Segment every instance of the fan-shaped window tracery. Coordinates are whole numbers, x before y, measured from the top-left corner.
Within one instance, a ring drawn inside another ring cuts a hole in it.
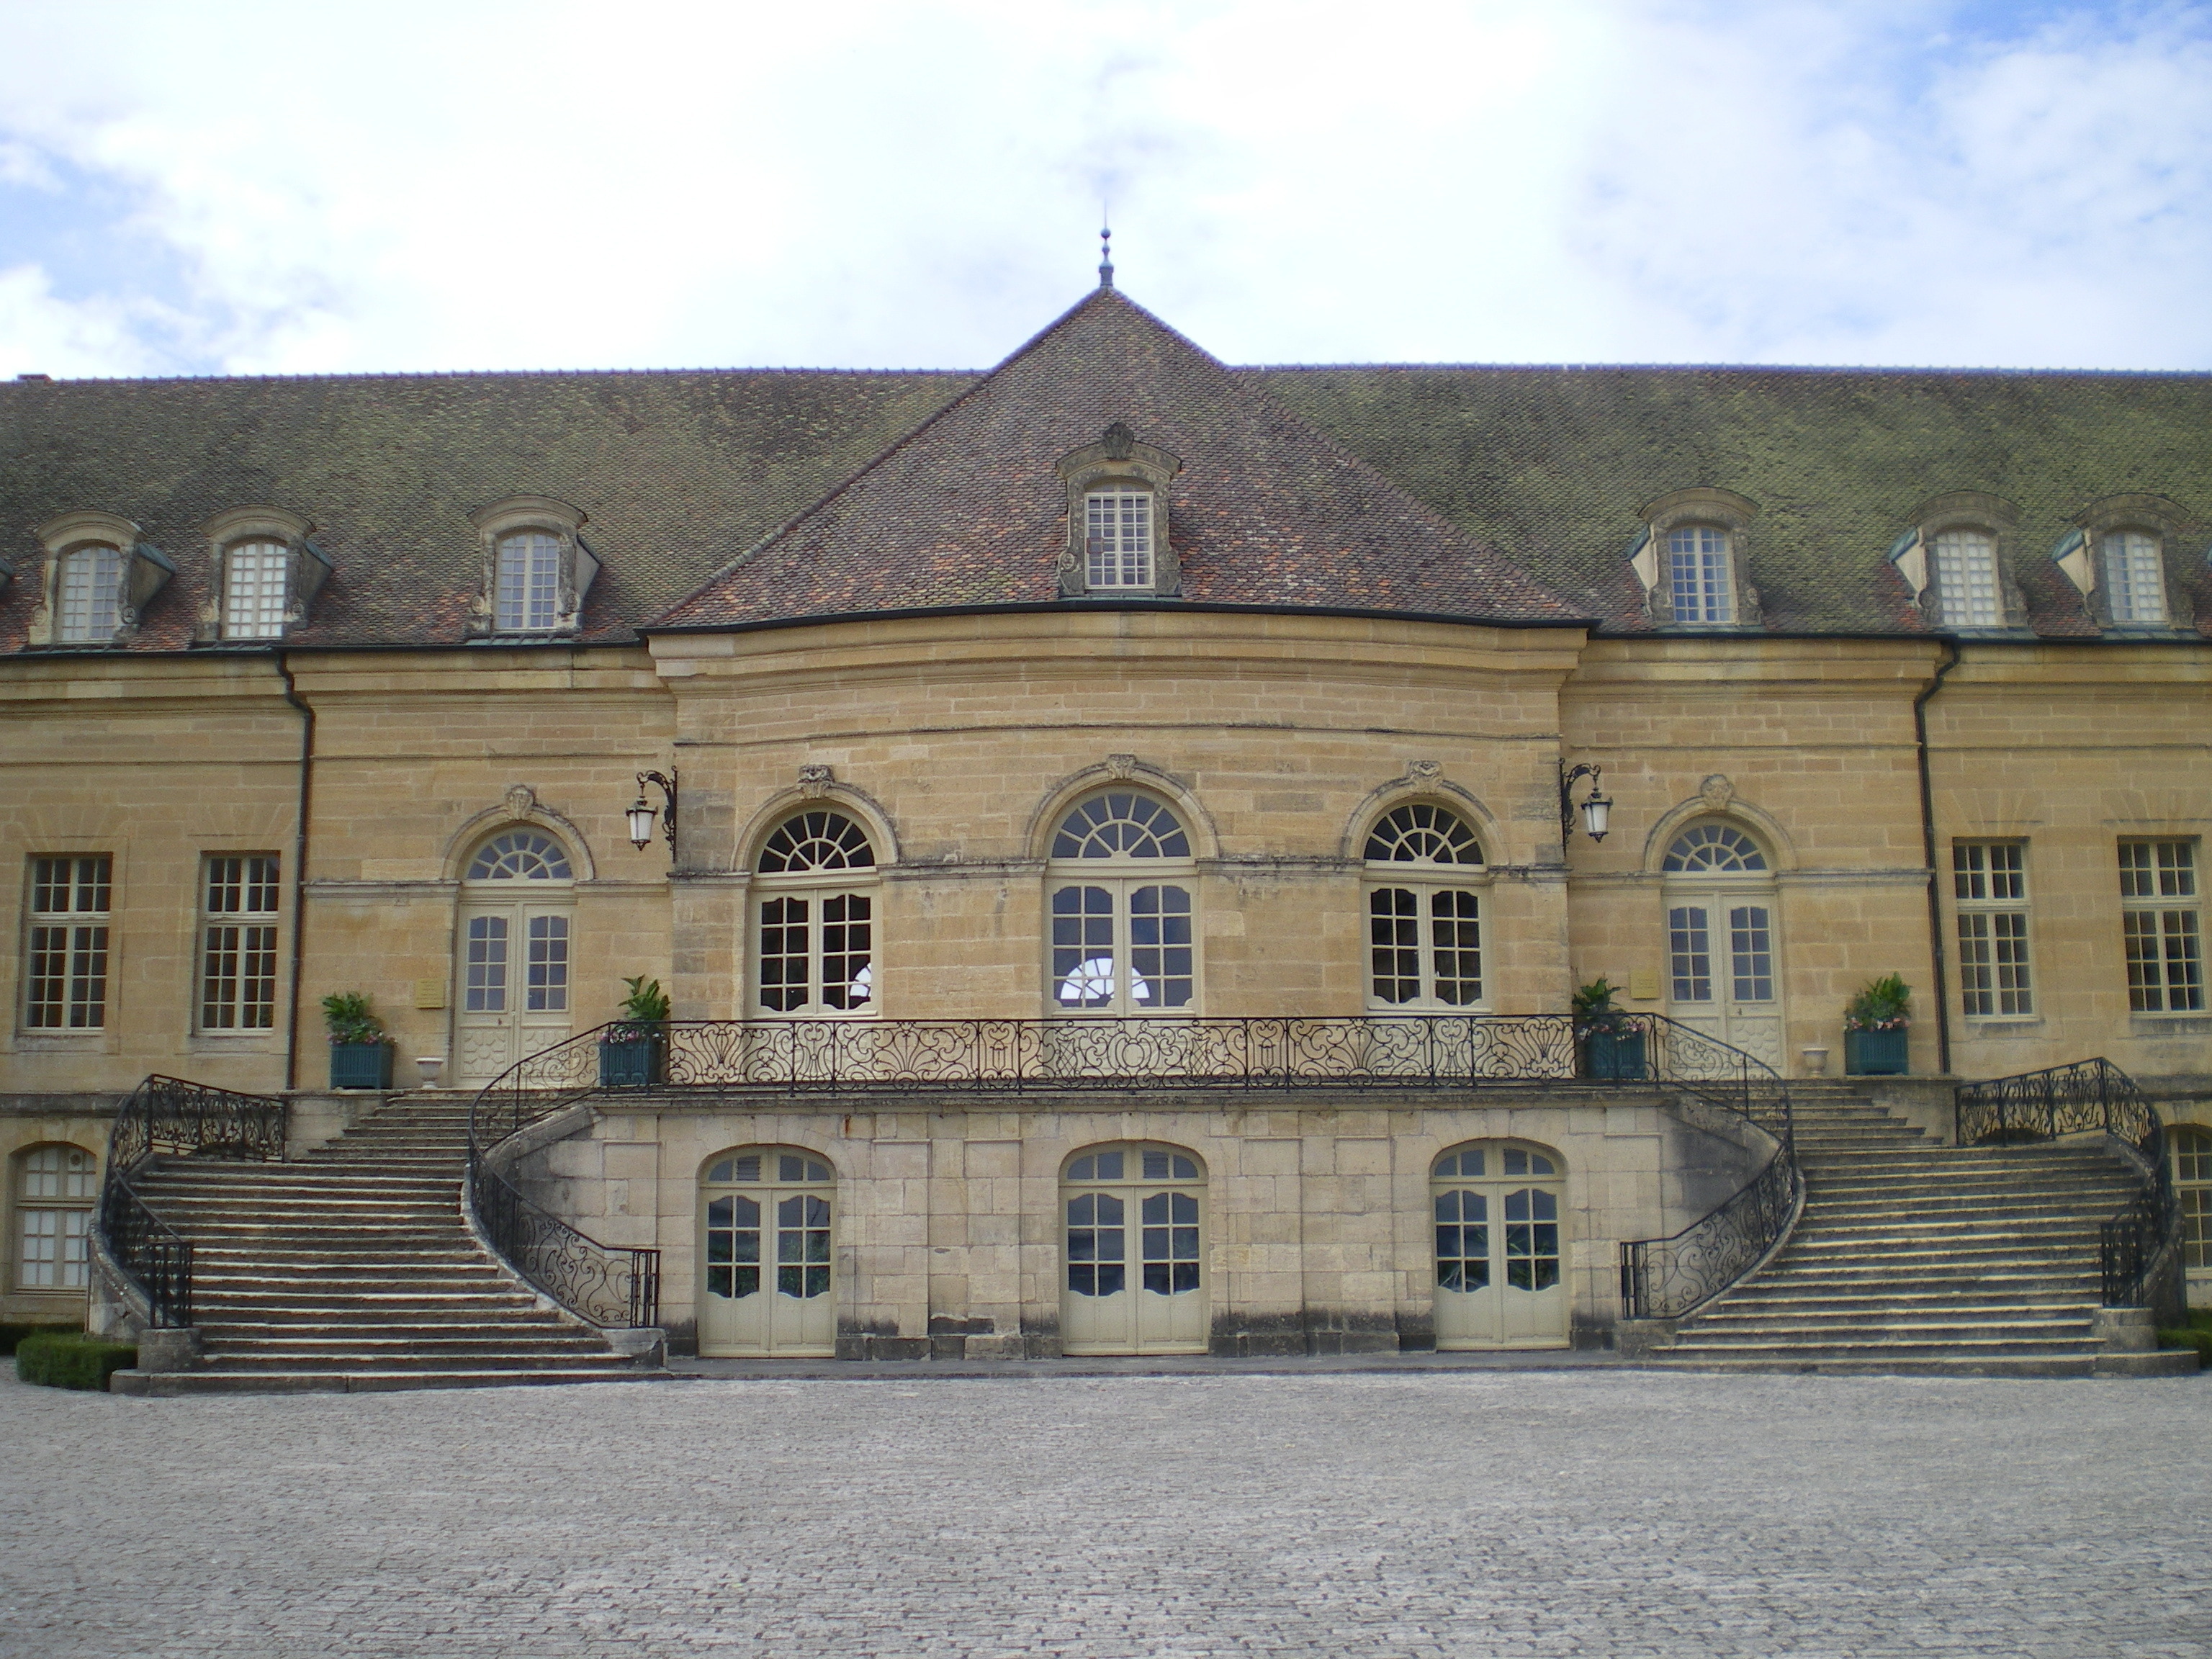
[[[1770,867],[1762,849],[1749,836],[1729,824],[1707,823],[1692,826],[1677,837],[1669,848],[1662,866],[1663,872],[1747,873],[1765,872]]]
[[[1162,803],[1133,791],[1113,790],[1099,793],[1079,803],[1061,819],[1049,853],[1052,859],[1188,859],[1191,853],[1187,832],[1174,812]]]
[[[564,848],[554,839],[534,831],[515,830],[497,835],[481,847],[467,869],[466,878],[472,881],[519,879],[568,881],[574,876]]]
[[[1419,862],[1456,866],[1481,866],[1485,861],[1480,842],[1462,818],[1446,807],[1417,801],[1395,807],[1375,825],[1368,836],[1364,856],[1368,862]]]
[[[818,809],[798,812],[778,825],[763,843],[757,865],[760,873],[789,873],[873,868],[876,861],[872,843],[864,828],[850,817],[837,811]]]

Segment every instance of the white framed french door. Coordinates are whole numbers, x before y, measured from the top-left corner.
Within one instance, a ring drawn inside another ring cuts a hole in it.
[[[1435,1219],[1435,1340],[1440,1351],[1568,1346],[1568,1294],[1564,1277],[1563,1184],[1555,1157],[1534,1148],[1492,1144],[1448,1152],[1432,1170],[1431,1204]]]
[[[1668,1012],[1672,1017],[1783,1071],[1784,1028],[1778,896],[1771,884],[1764,882],[1692,886],[1668,882],[1663,889],[1666,925]]]
[[[698,1309],[700,1352],[705,1356],[828,1357],[836,1352],[836,1312],[833,1212],[836,1200],[834,1174],[825,1161],[800,1149],[773,1147],[738,1152],[716,1159],[702,1176],[700,1189],[701,1244]]]
[[[1070,1355],[1206,1352],[1210,1333],[1203,1252],[1205,1176],[1195,1157],[1172,1147],[1127,1144],[1094,1150],[1072,1161],[1064,1175],[1061,1193],[1065,1250],[1061,1333],[1062,1352]]]
[[[522,1058],[564,1040],[572,1031],[570,972],[574,908],[562,902],[465,899],[457,923],[454,1014],[457,1082],[473,1085],[491,1081]]]

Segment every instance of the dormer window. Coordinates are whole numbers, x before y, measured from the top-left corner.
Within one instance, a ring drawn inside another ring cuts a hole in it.
[[[80,510],[49,521],[35,532],[47,553],[43,590],[27,629],[27,642],[33,647],[118,645],[135,635],[143,609],[174,574],[174,566],[164,554],[141,540],[139,526],[114,514]]]
[[[1958,491],[1923,501],[1912,515],[1916,524],[1892,546],[1888,556],[1930,623],[1948,631],[2025,628],[2027,616],[2025,596],[2008,572],[2007,563],[2018,521],[2018,509],[2002,498],[1980,491]]]
[[[1153,585],[1152,496],[1148,490],[1117,489],[1089,493],[1085,503],[1086,586],[1092,591],[1112,588],[1151,590]]]
[[[246,642],[282,641],[304,623],[313,598],[331,570],[328,559],[307,539],[315,526],[297,514],[279,507],[255,506],[228,509],[203,527],[210,546],[216,581],[202,613],[196,637],[200,641]]]
[[[112,641],[121,626],[123,554],[118,548],[94,543],[75,548],[62,556],[58,580],[59,617],[57,638],[64,642],[105,643]]]
[[[1730,491],[1711,486],[1676,490],[1650,502],[1641,510],[1645,526],[1630,549],[1630,564],[1644,589],[1649,615],[1657,625],[1691,628],[1734,627],[1759,622],[1759,599],[1744,570],[1744,548],[1759,509],[1753,502]]]
[[[2110,620],[2116,624],[2163,625],[2168,620],[2159,539],[2140,530],[2129,529],[2106,532],[2100,538],[2102,574]]]
[[[2133,493],[2106,497],[2094,502],[2074,517],[2074,526],[2052,550],[2052,560],[2081,592],[2092,617],[2103,628],[2166,630],[2173,626],[2174,607],[2166,589],[2164,549],[2187,523],[2187,514],[2171,499],[2152,494]]]
[[[484,549],[484,580],[470,630],[473,635],[529,638],[573,635],[580,628],[584,600],[600,564],[579,534],[586,516],[575,507],[548,496],[515,496],[472,514]]]
[[[1998,589],[1996,538],[1979,529],[1960,528],[1943,531],[1932,538],[1934,585],[1945,625],[1960,628],[1992,628],[2002,625],[2002,610]]]
[[[1671,529],[1667,538],[1670,599],[1674,620],[1678,623],[1729,623],[1735,619],[1728,535],[1724,531],[1703,525]]]
[[[1067,491],[1068,543],[1058,560],[1060,592],[1066,596],[1172,596],[1180,587],[1180,569],[1169,531],[1167,488],[1182,465],[1174,454],[1139,441],[1127,423],[1113,422],[1098,441],[1072,451],[1057,465]]]
[[[534,529],[501,538],[497,551],[495,626],[499,632],[547,630],[556,627],[558,614],[560,543],[555,535]]]

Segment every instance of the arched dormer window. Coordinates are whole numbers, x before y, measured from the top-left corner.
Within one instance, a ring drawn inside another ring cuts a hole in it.
[[[1058,465],[1067,491],[1069,542],[1060,560],[1060,590],[1065,595],[1171,595],[1179,589],[1179,570],[1169,532],[1168,485],[1182,464],[1168,451],[1139,441],[1131,428],[1117,420],[1099,441],[1071,452]]]
[[[1931,499],[1915,512],[1916,527],[1899,538],[1888,556],[1931,623],[1948,631],[2025,627],[2027,616],[2025,598],[2005,568],[2018,518],[2017,508],[2002,498],[1977,491],[1960,491]]]
[[[2075,518],[2075,526],[2053,550],[2052,559],[2081,591],[2094,618],[2105,628],[2164,629],[2172,626],[2176,610],[2167,589],[2166,550],[2188,520],[2180,506],[2164,496],[2140,493],[2110,496],[2092,503]]]
[[[1656,624],[1688,628],[1733,627],[1759,621],[1759,599],[1745,570],[1745,549],[1758,506],[1729,490],[1702,486],[1670,492],[1642,508],[1644,529],[1631,550],[1631,563],[1645,591],[1647,608]]]
[[[1364,848],[1370,937],[1369,1007],[1374,1010],[1401,1012],[1466,1012],[1483,1006],[1485,992],[1481,945],[1481,905],[1486,875],[1481,846],[1465,820],[1446,806],[1413,801],[1391,809],[1370,830]]]
[[[755,861],[754,1001],[757,1013],[778,1018],[842,1018],[875,1012],[877,859],[866,827],[844,811],[813,805],[784,817],[765,836]]]
[[[1194,868],[1188,831],[1170,806],[1138,790],[1116,787],[1085,796],[1060,817],[1049,844],[1048,866],[1048,970],[1047,1006],[1054,1012],[1116,1016],[1195,1011]]]
[[[105,646],[125,643],[136,633],[143,609],[175,572],[168,556],[142,540],[138,525],[114,514],[94,510],[66,514],[40,526],[36,532],[47,553],[45,589],[27,634],[32,646]]]
[[[204,527],[212,553],[216,580],[196,637],[203,641],[246,641],[281,640],[304,623],[313,598],[331,573],[329,560],[307,539],[314,527],[306,518],[280,508],[252,506],[221,514]]]
[[[484,582],[471,629],[475,635],[520,639],[573,635],[579,627],[585,598],[600,565],[579,533],[586,518],[580,509],[551,497],[521,495],[472,514],[484,550]]]

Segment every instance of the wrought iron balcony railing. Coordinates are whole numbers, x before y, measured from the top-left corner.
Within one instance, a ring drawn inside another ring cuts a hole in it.
[[[1624,1243],[1621,1282],[1632,1314],[1666,1316],[1707,1301],[1771,1249],[1795,1216],[1802,1185],[1794,1153],[1787,1084],[1764,1061],[1662,1015],[1615,1015],[1597,1028],[1563,1015],[667,1022],[647,1029],[617,1021],[526,1058],[477,1095],[471,1121],[470,1198],[483,1234],[518,1272],[556,1299],[601,1325],[657,1322],[658,1254],[602,1245],[530,1204],[493,1164],[498,1148],[524,1129],[574,1103],[659,1091],[764,1096],[1258,1090],[1429,1090],[1453,1093],[1534,1083],[1676,1090],[1759,1126],[1775,1146],[1758,1176],[1715,1211],[1670,1237]]]

